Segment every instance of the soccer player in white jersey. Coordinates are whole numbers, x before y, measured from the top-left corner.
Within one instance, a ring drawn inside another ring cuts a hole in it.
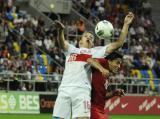
[[[133,13],[129,12],[126,16],[124,20],[124,24],[122,29],[121,34],[118,40],[105,46],[94,47],[94,37],[92,33],[88,32],[84,32],[79,42],[79,47],[81,48],[77,48],[66,41],[64,37],[64,30],[65,26],[60,22],[56,20],[55,25],[59,31],[59,37],[60,43],[62,47],[66,57],[65,68],[62,80],[60,86],[58,90],[58,95],[54,106],[53,115],[53,119],[70,119],[70,115],[72,112],[72,118],[75,119],[90,119],[90,100],[91,86],[90,82],[91,76],[90,67],[88,63],[87,65],[87,60],[90,58],[101,58],[112,52],[122,46],[127,35],[129,26],[132,22],[134,17]],[[99,69],[104,75],[108,75],[108,71],[109,70]],[[98,64],[93,66],[97,68]]]

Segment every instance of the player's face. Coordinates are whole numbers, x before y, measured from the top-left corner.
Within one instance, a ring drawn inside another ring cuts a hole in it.
[[[117,59],[111,60],[109,62],[109,67],[112,73],[118,73],[120,69],[122,61],[122,59],[118,58]]]
[[[94,46],[93,41],[94,41],[94,37],[93,34],[89,33],[91,32],[87,32],[83,34],[80,41],[79,42],[79,47],[88,48],[92,48]]]

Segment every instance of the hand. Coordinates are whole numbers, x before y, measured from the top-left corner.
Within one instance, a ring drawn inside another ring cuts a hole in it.
[[[124,24],[130,25],[132,22],[134,18],[134,14],[131,12],[129,12],[126,16],[124,20]]]
[[[122,89],[116,89],[113,94],[115,96],[119,96],[120,97],[124,95],[124,90]]]
[[[109,71],[107,69],[103,68],[100,70],[100,71],[104,77],[110,76],[109,75]]]
[[[62,30],[66,27],[60,22],[61,21],[55,20],[53,24],[57,29]]]

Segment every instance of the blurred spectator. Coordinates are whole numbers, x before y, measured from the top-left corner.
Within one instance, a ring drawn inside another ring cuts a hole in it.
[[[27,84],[23,83],[21,89],[23,91],[27,91],[26,85]]]
[[[154,65],[153,69],[154,69],[157,75],[157,77],[160,77],[160,60],[157,60]]]
[[[85,23],[83,19],[81,17],[78,22],[78,34],[81,35],[82,35],[85,30]]]
[[[62,66],[64,66],[64,57],[60,48],[58,41],[57,32],[54,27],[46,28],[45,25],[45,21],[40,17],[33,17],[26,12],[27,11],[21,12],[20,10],[20,6],[13,6],[12,1],[7,2],[3,2],[3,0],[0,0],[0,66],[0,71],[5,74],[10,73],[10,76],[3,75],[4,79],[8,78],[12,80],[14,85],[11,85],[11,89],[16,90],[22,89],[31,91],[34,88],[33,84],[23,84],[23,87],[19,87],[18,79],[27,80],[37,79],[38,80],[45,80],[41,73],[40,69],[37,67],[52,67],[50,72],[48,68],[45,74],[53,74],[54,80],[59,81],[61,80],[59,76],[63,74],[63,68],[59,67],[55,62],[56,62]],[[152,7],[148,0],[138,1],[140,0],[77,0],[74,2],[78,6],[77,9],[81,14],[94,24],[101,20],[105,19],[110,21],[113,23],[115,31],[114,37],[117,39],[121,33],[121,29],[124,15],[130,10],[134,11],[135,15],[135,21],[132,25],[129,30],[129,34],[122,50],[124,52],[125,56],[123,71],[115,77],[111,79],[111,83],[119,83],[121,84],[127,82],[124,78],[126,76],[131,76],[129,72],[133,69],[142,70],[154,70],[158,78],[160,78],[160,47],[159,49],[160,41],[160,35],[152,18],[151,11],[152,13]],[[81,35],[87,28],[84,19],[81,18],[77,20],[65,20],[62,22],[66,25],[65,31],[66,39],[73,45],[77,44],[77,36]],[[44,57],[37,58],[37,55],[43,55],[42,51],[48,53],[47,58],[48,65],[44,65]],[[100,40],[95,40],[95,45],[104,45],[107,43]],[[36,89],[40,90],[41,85],[45,90],[45,86],[42,82],[35,86],[40,86]],[[19,77],[13,73],[24,73],[27,75]],[[145,92],[144,87],[141,87],[140,91],[141,93]],[[132,84],[138,83],[137,80],[132,80]],[[36,77],[30,75],[37,73]],[[129,90],[135,90],[135,87],[133,87]],[[145,82],[141,81],[140,84],[142,84]],[[120,81],[115,79],[120,78]],[[47,89],[52,91],[52,88]],[[48,54],[50,57],[49,59]]]
[[[151,9],[152,7],[149,1],[147,0],[143,0],[142,6],[144,14],[145,15],[151,15]]]

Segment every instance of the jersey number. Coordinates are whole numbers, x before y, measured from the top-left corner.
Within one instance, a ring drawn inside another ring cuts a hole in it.
[[[68,60],[68,62],[76,61],[77,55],[78,54],[74,54],[70,55],[70,56]]]
[[[90,101],[83,101],[85,110],[87,110],[91,108],[91,106]]]

